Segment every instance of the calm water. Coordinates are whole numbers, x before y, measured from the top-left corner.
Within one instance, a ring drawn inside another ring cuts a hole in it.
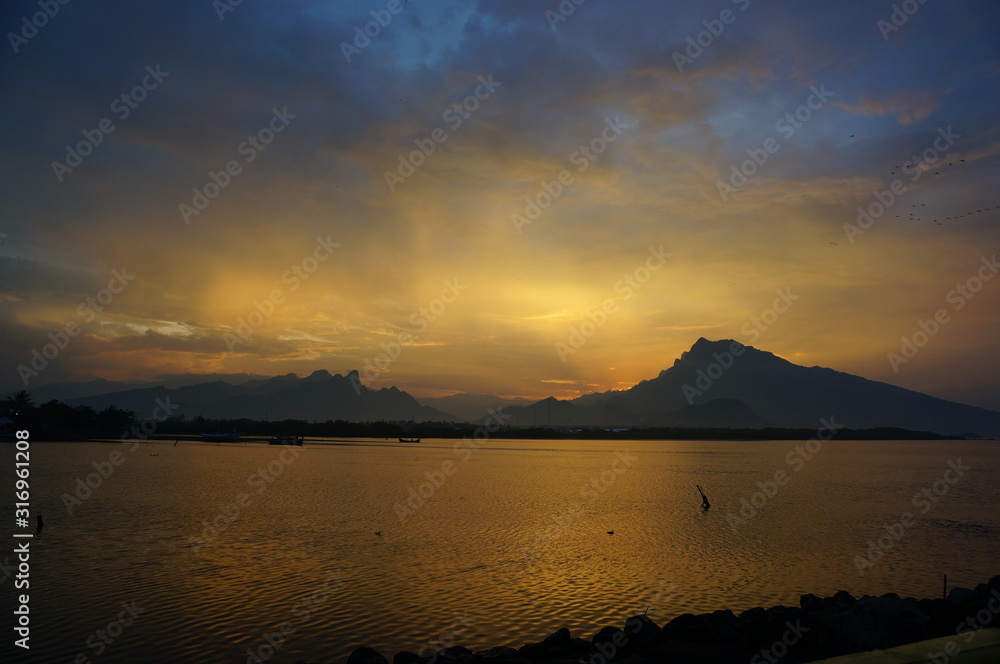
[[[799,442],[487,441],[478,451],[455,453],[452,441],[431,441],[411,446],[372,440],[361,445],[308,444],[297,457],[269,445],[204,444],[152,445],[37,443],[31,448],[33,506],[42,508],[46,530],[31,546],[31,658],[16,654],[13,661],[72,662],[79,652],[102,664],[143,661],[242,662],[284,624],[290,632],[270,662],[342,661],[351,650],[366,643],[387,654],[455,641],[473,649],[537,641],[563,625],[588,639],[598,628],[645,609],[661,623],[680,613],[796,602],[803,592],[937,595],[945,572],[954,585],[972,585],[1000,572],[1000,446],[990,442],[829,442],[810,460],[787,462]],[[70,516],[61,496],[117,450],[125,460]],[[861,577],[854,559],[906,511],[918,519]],[[787,481],[757,514],[740,525],[727,518],[780,470],[790,473]],[[14,518],[10,487],[14,445],[3,445],[3,541],[10,542]],[[400,522],[395,506],[442,468],[437,487],[423,486],[426,501]],[[191,540],[213,534],[205,528],[243,495],[240,515],[197,550]],[[121,633],[113,623],[130,600],[143,611]],[[99,628],[117,637],[100,655],[86,641]],[[937,482],[937,502],[912,504],[913,495]],[[11,613],[3,611],[1,651],[10,652]],[[713,508],[703,512],[695,484],[704,486]],[[11,577],[0,582],[5,607],[13,592]],[[946,475],[949,459],[970,469]],[[0,559],[12,558],[5,543]]]

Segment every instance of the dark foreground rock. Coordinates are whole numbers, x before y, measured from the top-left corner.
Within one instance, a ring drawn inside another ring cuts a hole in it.
[[[458,646],[421,657],[409,652],[397,653],[393,664],[621,664],[754,664],[779,661],[783,664],[799,664],[852,653],[891,648],[936,637],[957,636],[966,643],[977,630],[1000,626],[1000,575],[973,589],[952,589],[947,599],[926,599],[902,598],[892,593],[878,597],[855,597],[843,590],[830,597],[803,594],[797,607],[780,606],[750,609],[737,615],[727,609],[699,615],[681,614],[660,627],[644,615],[629,617],[622,626],[607,625],[587,640],[573,637],[568,629],[562,628],[539,643],[530,643],[519,648],[497,647],[475,653]],[[347,664],[387,664],[387,660],[371,648],[359,648],[348,657]]]
[[[388,664],[386,659],[374,649],[367,647],[361,647],[354,651],[347,659],[347,664]]]

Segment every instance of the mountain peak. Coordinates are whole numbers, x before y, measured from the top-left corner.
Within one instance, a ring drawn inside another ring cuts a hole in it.
[[[328,370],[324,369],[320,369],[313,372],[307,377],[302,380],[309,381],[315,381],[328,380],[332,378],[332,377]]]
[[[692,346],[688,352],[700,354],[714,352],[718,352],[721,350],[730,350],[732,345],[738,343],[734,340],[730,339],[722,339],[714,341],[706,339],[705,337],[700,337]]]
[[[699,362],[711,359],[713,353],[731,352],[732,345],[739,343],[729,339],[719,340],[715,341],[709,340],[704,337],[700,337],[691,347],[688,351],[682,352],[679,358],[674,361],[674,367],[687,362]]]
[[[705,365],[716,363],[728,364],[728,359],[724,359],[728,355],[742,357],[741,364],[745,365],[751,363],[769,365],[774,363],[783,364],[792,364],[786,360],[777,356],[770,352],[761,350],[732,339],[720,339],[714,341],[701,337],[692,345],[691,349],[682,353],[680,357],[674,362],[673,367],[684,365]],[[668,369],[660,372],[662,376]]]

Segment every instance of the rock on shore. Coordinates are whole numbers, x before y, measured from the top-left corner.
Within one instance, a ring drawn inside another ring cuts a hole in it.
[[[661,627],[644,615],[629,617],[622,626],[605,626],[588,640],[573,637],[568,629],[562,628],[539,643],[528,643],[520,648],[500,647],[474,652],[458,645],[424,657],[406,651],[395,654],[391,664],[609,664],[746,664],[781,660],[781,664],[799,664],[852,653],[889,648],[937,637],[956,636],[960,645],[975,637],[969,635],[985,627],[1000,627],[1000,575],[973,589],[954,588],[946,599],[925,599],[903,598],[891,593],[878,597],[864,596],[858,599],[843,590],[828,598],[802,594],[798,607],[780,606],[750,609],[737,615],[727,609],[699,615],[681,614]],[[347,664],[389,664],[388,660],[375,650],[365,647],[357,649],[347,659]]]

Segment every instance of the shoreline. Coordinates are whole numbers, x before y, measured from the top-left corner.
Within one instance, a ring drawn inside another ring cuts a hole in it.
[[[761,430],[754,435],[747,435],[745,430],[721,430],[698,430],[679,433],[675,431],[668,435],[644,435],[636,430],[603,436],[550,434],[514,435],[512,431],[503,436],[493,436],[491,440],[508,441],[595,441],[618,442],[739,442],[743,443],[806,440],[809,436],[806,432],[792,429],[772,430]],[[271,434],[247,434],[238,441],[206,441],[196,434],[154,434],[136,440],[102,436],[75,436],[64,432],[53,435],[41,434],[31,438],[36,442],[69,443],[115,443],[172,444],[176,439],[183,443],[204,443],[222,446],[228,445],[267,444]],[[996,442],[999,438],[974,438],[898,430],[889,436],[885,430],[861,430],[846,430],[845,434],[837,436],[839,440],[854,442]],[[305,435],[305,443],[323,445],[368,445],[382,443],[413,446],[415,443],[398,443],[394,437],[337,436]],[[463,439],[462,435],[421,435],[421,444],[448,443]],[[15,442],[14,438],[0,437],[0,442]]]
[[[585,639],[563,627],[540,642],[526,644],[518,648],[499,646],[474,652],[458,644],[423,656],[405,650],[388,657],[367,646],[357,647],[346,659],[346,664],[534,664],[607,664],[615,660],[627,664],[777,664],[798,664],[876,650],[881,650],[941,638],[946,639],[939,661],[946,661],[974,644],[979,630],[1000,627],[1000,574],[973,588],[951,588],[946,598],[902,598],[894,593],[856,598],[842,589],[829,598],[804,593],[797,606],[754,607],[738,614],[726,609],[698,615],[682,613],[661,626],[643,614],[628,617],[622,625],[607,626]],[[295,664],[327,664],[330,660],[298,660]]]

